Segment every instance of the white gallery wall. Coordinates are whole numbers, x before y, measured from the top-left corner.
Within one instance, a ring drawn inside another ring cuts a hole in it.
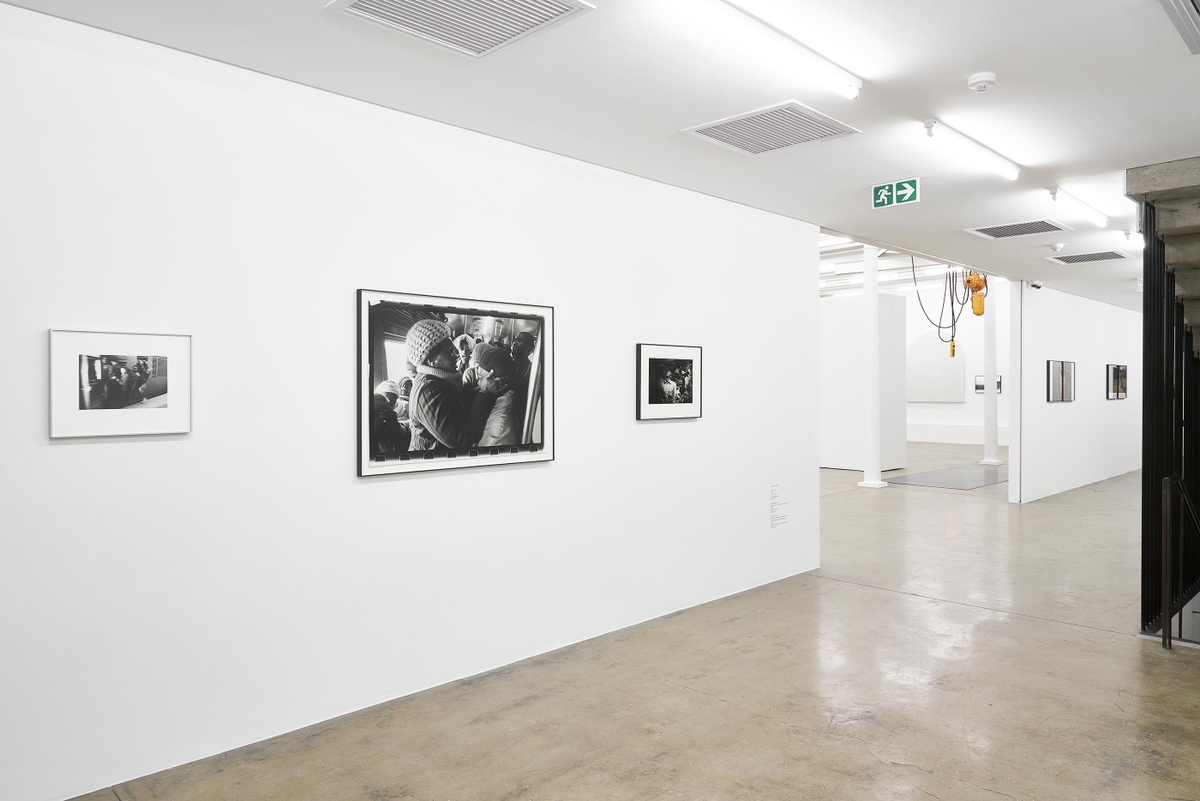
[[[866,464],[866,441],[864,418],[867,406],[865,368],[867,344],[864,295],[856,294],[820,298],[820,354],[817,385],[820,402],[820,467],[864,471]],[[902,469],[907,464],[907,443],[905,423],[905,303],[900,297],[879,294],[878,337],[880,380],[880,470]]]
[[[960,318],[956,333],[956,365],[950,361],[949,345],[937,340],[937,331],[925,314],[937,322],[942,306],[943,282],[921,282],[919,293],[909,290],[897,294],[905,299],[909,370],[912,378],[922,362],[930,361],[957,368],[961,390],[961,402],[907,402],[908,441],[984,445],[984,395],[974,392],[975,376],[984,374],[984,318],[973,315],[969,305]],[[1008,445],[1010,356],[1009,281],[993,277],[989,281],[989,291],[985,303],[985,314],[996,314],[997,373],[1002,377],[1002,386],[998,401],[998,436],[1000,445]],[[948,340],[949,332],[943,332],[942,337]]]
[[[0,4],[0,278],[6,310],[0,319],[10,381],[0,396],[0,476],[4,485],[0,570],[0,799],[54,801],[265,738],[818,566],[817,399],[802,371],[782,369],[767,342],[787,341],[797,362],[817,357],[817,228]],[[355,289],[364,288],[553,305],[556,319],[556,462],[364,480],[355,477]],[[47,436],[49,328],[192,334],[194,430],[187,436],[51,441]],[[633,419],[636,342],[704,346],[703,419],[638,423]],[[786,504],[772,528],[771,487]]]
[[[1010,487],[1010,499],[1029,502],[1141,468],[1142,373],[1142,314],[1049,289],[1013,284],[1013,292],[1020,291],[1020,313],[1022,332],[1021,372],[1021,450],[1017,486]],[[1047,402],[1047,360],[1075,362],[1075,402]],[[1106,400],[1106,364],[1128,365],[1128,397],[1123,400]]]

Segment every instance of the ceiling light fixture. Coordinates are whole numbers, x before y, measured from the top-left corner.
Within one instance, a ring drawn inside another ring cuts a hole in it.
[[[858,97],[863,83],[861,79],[838,65],[781,29],[743,7],[740,3],[733,0],[720,0],[726,5],[803,49],[820,61],[825,77],[825,82],[830,90],[850,100]]]
[[[997,174],[1009,180],[1015,180],[1019,177],[1020,169],[1017,165],[975,140],[935,119],[930,118],[923,122],[929,137],[934,137],[935,129],[942,135],[948,134],[972,145],[986,160],[987,167]]]
[[[1060,187],[1056,187],[1049,190],[1052,199],[1057,202],[1064,197],[1070,204],[1076,207],[1077,213],[1089,222],[1101,228],[1107,227],[1108,217],[1096,209]]]

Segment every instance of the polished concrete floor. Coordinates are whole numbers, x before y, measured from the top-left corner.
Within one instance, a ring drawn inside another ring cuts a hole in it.
[[[287,801],[510,799],[784,799],[996,801],[1000,799],[1200,799],[1200,650],[1163,651],[1155,642],[1138,637],[1138,475],[1132,474],[1023,506],[1006,504],[1007,483],[968,491],[897,485],[874,491],[855,487],[860,474],[822,470],[822,535],[824,568],[262,743],[94,794],[88,801]],[[971,463],[979,449],[954,446],[913,446],[910,471]]]

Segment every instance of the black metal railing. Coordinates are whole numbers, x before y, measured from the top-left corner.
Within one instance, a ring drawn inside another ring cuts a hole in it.
[[[1200,542],[1200,518],[1182,475],[1164,477],[1161,484],[1162,518],[1160,545],[1162,557],[1161,562],[1161,609],[1165,611],[1162,617],[1161,630],[1163,648],[1170,649],[1172,641],[1171,624],[1175,615],[1180,614],[1177,639],[1183,639],[1183,609],[1200,589],[1200,581],[1193,580],[1189,585],[1179,557],[1189,550],[1188,545]],[[1181,511],[1187,515],[1181,517]]]
[[[1150,203],[1142,204],[1142,228],[1145,244],[1143,263],[1143,355],[1142,630],[1147,633],[1163,629],[1165,647],[1169,647],[1171,617],[1200,589],[1200,527],[1191,498],[1200,498],[1200,362],[1193,351],[1193,337],[1185,323],[1182,304],[1176,298],[1175,276],[1167,269],[1165,245],[1157,233],[1155,207]],[[1190,514],[1181,520],[1177,511],[1182,497]]]

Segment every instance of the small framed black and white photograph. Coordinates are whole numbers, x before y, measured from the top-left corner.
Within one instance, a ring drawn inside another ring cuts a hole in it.
[[[553,307],[539,305],[430,296],[371,290],[358,290],[358,473],[360,477],[548,461],[554,458],[554,372]]]
[[[637,420],[644,420],[700,418],[702,414],[702,348],[697,346],[637,344]]]
[[[1074,376],[1075,362],[1047,360],[1047,402],[1073,402],[1075,398],[1075,380]]]
[[[1127,365],[1107,364],[1106,387],[1106,398],[1110,400],[1121,399],[1127,399],[1128,368]]]
[[[50,333],[50,438],[123,436],[188,433],[191,429],[191,337],[186,335],[87,331],[52,329]]]
[[[983,375],[976,375],[975,378],[974,388],[975,394],[985,394],[985,379]],[[997,376],[996,388],[997,394],[1002,394],[1002,376]]]

